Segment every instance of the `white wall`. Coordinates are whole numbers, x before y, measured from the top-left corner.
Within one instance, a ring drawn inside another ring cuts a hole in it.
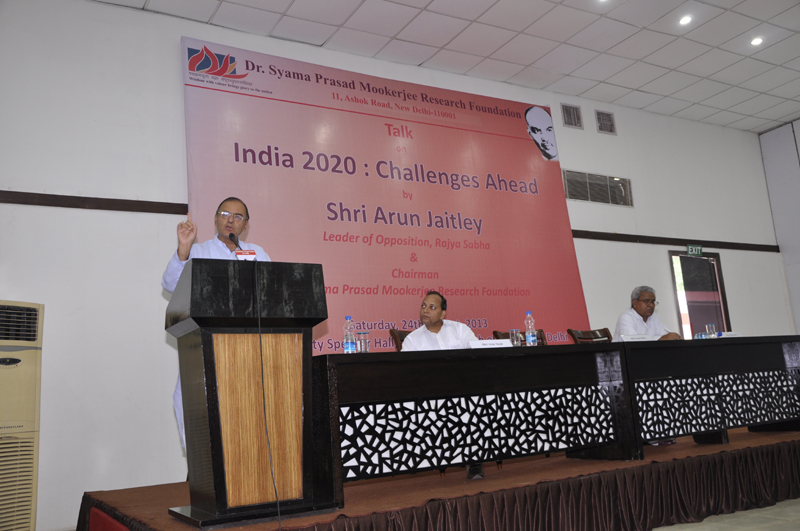
[[[336,53],[324,49],[254,36],[185,20],[82,0],[3,0],[0,9],[0,188],[14,191],[174,202],[187,202],[183,111],[179,43],[182,35],[299,60],[411,82],[554,106],[564,101],[583,105],[587,130],[566,130],[555,120],[563,167],[631,178],[636,206],[632,209],[568,202],[574,229],[770,244],[776,244],[756,135],[463,76]],[[79,210],[0,204],[0,298],[45,303],[38,521],[40,531],[74,528],[82,492],[181,481],[187,476],[171,405],[171,393],[177,373],[176,349],[162,327],[167,298],[158,281],[174,246],[177,216]],[[647,283],[659,288],[665,302],[659,309],[665,322],[675,324],[675,311],[666,295],[671,285],[666,247],[576,240],[576,249],[592,326],[612,326],[634,284]],[[794,334],[779,254],[721,251],[732,321],[745,334]],[[594,133],[592,108],[615,112],[620,135],[611,137]]]
[[[606,242],[577,239],[575,244],[590,322],[595,329],[607,327],[613,332],[618,315],[630,306],[629,294],[636,285],[649,285],[655,287],[660,303],[657,310],[664,324],[671,329],[680,332],[677,307],[672,287],[668,250],[686,251],[683,247]],[[750,336],[786,335],[795,333],[782,262],[779,254],[704,248],[704,251],[719,252],[731,323],[734,330]]]
[[[583,202],[568,201],[573,229],[735,242],[774,244],[775,239],[758,139],[756,134],[611,105],[572,98],[566,102],[580,101],[586,122],[584,130],[561,128],[557,131],[562,168],[631,179],[634,208],[600,206]],[[618,131],[616,136],[596,133],[593,109],[614,111]],[[737,215],[745,210],[746,216]]]
[[[800,227],[800,209],[798,209],[797,199],[800,195],[800,138],[796,135],[800,127],[800,120],[764,134],[760,136],[765,169],[777,238],[780,246],[787,278],[788,289],[793,308],[800,308],[800,238],[798,238],[798,227]],[[795,326],[800,328],[800,314],[795,314]]]
[[[634,208],[611,206],[568,200],[572,229],[699,240],[776,245],[776,240],[758,137],[754,134],[565,96],[564,102],[581,105],[585,123],[584,130],[562,128],[557,131],[562,168],[627,178],[631,179]],[[686,247],[591,241],[577,239],[575,243],[591,326],[614,328],[617,316],[629,306],[629,293],[634,286],[645,284],[656,288],[660,302],[658,313],[669,328],[680,331],[668,255],[669,250],[685,251]],[[795,332],[781,254],[704,247],[704,252],[719,252],[732,327],[745,335],[773,335]],[[593,109],[614,111],[618,132],[616,136],[597,133]],[[800,195],[799,189],[784,193],[783,202],[794,203]]]

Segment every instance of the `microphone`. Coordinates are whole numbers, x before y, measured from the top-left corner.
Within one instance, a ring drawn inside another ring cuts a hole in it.
[[[239,244],[239,242],[236,236],[232,231],[228,236],[231,241],[235,244],[237,249],[240,250],[242,250]]]

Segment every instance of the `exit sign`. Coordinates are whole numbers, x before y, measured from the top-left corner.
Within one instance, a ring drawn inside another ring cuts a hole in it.
[[[691,256],[702,256],[702,246],[700,245],[695,245],[689,244],[687,247],[688,255]]]

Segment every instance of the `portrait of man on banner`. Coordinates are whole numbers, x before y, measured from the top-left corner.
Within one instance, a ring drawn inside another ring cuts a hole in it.
[[[525,115],[528,133],[539,149],[543,157],[547,160],[558,160],[558,152],[556,144],[553,122],[551,114],[543,108],[538,106],[531,106],[526,110]]]

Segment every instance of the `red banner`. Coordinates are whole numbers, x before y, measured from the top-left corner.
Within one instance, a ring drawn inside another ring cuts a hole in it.
[[[184,38],[182,42],[187,133],[189,207],[200,228],[198,242],[214,237],[212,218],[221,199],[236,195],[246,202],[252,219],[242,239],[263,246],[274,261],[322,263],[330,319],[314,329],[314,354],[340,352],[345,314],[352,316],[358,330],[369,330],[373,351],[394,349],[388,329],[411,330],[419,326],[419,307],[427,290],[439,290],[448,300],[447,318],[464,322],[480,337],[490,338],[493,330],[523,328],[524,312],[530,310],[550,343],[568,342],[566,328],[588,328],[588,319],[576,260],[549,108],[383,79]]]

